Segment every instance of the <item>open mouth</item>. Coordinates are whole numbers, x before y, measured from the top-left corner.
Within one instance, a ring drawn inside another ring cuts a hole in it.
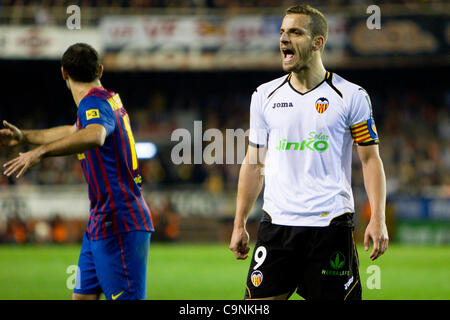
[[[290,62],[294,59],[295,55],[294,51],[292,49],[284,48],[285,49],[281,49],[281,51],[283,55],[283,62]]]

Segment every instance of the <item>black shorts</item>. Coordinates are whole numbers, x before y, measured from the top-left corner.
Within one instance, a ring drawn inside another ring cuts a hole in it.
[[[269,216],[265,214],[259,226],[258,235],[247,279],[245,298],[262,298],[276,296],[288,293],[290,297],[295,291],[306,300],[361,300],[361,282],[359,274],[358,256],[353,236],[353,214],[349,213],[333,219],[329,227],[307,227],[285,226],[272,224]]]

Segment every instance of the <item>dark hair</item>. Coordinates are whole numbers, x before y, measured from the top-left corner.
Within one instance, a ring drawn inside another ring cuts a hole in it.
[[[310,21],[310,28],[312,36],[315,37],[319,35],[324,37],[325,42],[328,36],[328,24],[323,14],[318,10],[308,5],[297,5],[291,7],[286,10],[286,14],[302,14],[310,16],[311,20]]]
[[[65,52],[62,57],[61,63],[63,68],[67,71],[69,76],[74,80],[80,82],[91,82],[95,80],[99,77],[99,69],[100,63],[99,56],[96,50],[91,46],[87,44],[83,43],[77,43],[70,46]]]

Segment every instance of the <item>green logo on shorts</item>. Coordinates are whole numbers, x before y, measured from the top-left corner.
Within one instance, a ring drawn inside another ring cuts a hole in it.
[[[340,252],[338,251],[334,253],[333,254],[330,258],[330,265],[333,269],[338,270],[339,270],[344,266],[345,262],[345,256]]]
[[[341,252],[337,251],[330,256],[329,263],[331,267],[333,270],[322,269],[322,275],[339,276],[346,276],[350,275],[350,271],[348,270],[341,270],[344,266],[346,261],[345,257]]]

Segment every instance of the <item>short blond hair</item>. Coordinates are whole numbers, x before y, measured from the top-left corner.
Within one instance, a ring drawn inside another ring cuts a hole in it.
[[[286,10],[286,15],[291,14],[302,14],[310,16],[310,27],[311,33],[313,37],[319,36],[323,36],[326,43],[328,34],[328,24],[326,20],[324,15],[318,10],[308,5],[296,5],[291,7]]]

